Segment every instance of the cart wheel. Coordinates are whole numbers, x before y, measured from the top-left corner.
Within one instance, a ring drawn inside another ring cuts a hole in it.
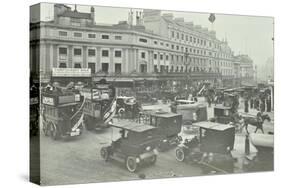
[[[51,124],[50,127],[51,136],[53,140],[57,140],[59,137],[59,130],[58,130],[56,125],[55,124]]]
[[[181,162],[183,162],[185,159],[185,154],[183,149],[181,148],[177,148],[176,151],[176,159]]]
[[[155,164],[157,160],[157,155],[152,155],[154,156],[150,157],[149,162],[151,164]]]
[[[100,153],[101,157],[107,162],[109,159],[109,153],[107,148],[106,147],[102,147]]]
[[[135,157],[130,156],[128,157],[127,157],[126,161],[126,165],[127,169],[131,172],[135,172],[137,170],[137,166],[136,159]]]
[[[43,129],[42,129],[45,136],[49,136],[48,129],[49,126],[47,125],[49,124],[43,123]]]

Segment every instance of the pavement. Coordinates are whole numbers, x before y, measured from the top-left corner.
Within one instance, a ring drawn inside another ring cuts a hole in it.
[[[141,168],[137,173],[131,173],[127,171],[123,162],[112,161],[106,162],[100,157],[100,151],[101,147],[109,145],[111,141],[117,138],[118,132],[115,128],[110,128],[100,131],[86,131],[85,129],[81,136],[65,140],[61,140],[55,141],[50,138],[43,135],[42,130],[40,136],[40,154],[41,158],[40,162],[41,166],[41,184],[46,185],[84,183],[101,182],[114,181],[135,180],[144,178],[148,179],[195,176],[203,175],[199,167],[186,163],[178,162],[175,158],[175,148],[168,151],[159,153],[157,161],[155,165]],[[243,172],[241,165],[245,156],[245,130],[241,130],[243,131],[237,134],[236,133],[234,149],[231,153],[239,159],[235,172]],[[169,104],[160,104],[145,106],[143,108],[147,110],[154,110],[161,109],[169,112]],[[264,125],[265,132],[272,131],[273,129],[273,122],[265,122]],[[197,133],[195,131],[186,133],[183,127],[181,134],[184,137],[190,137]],[[213,106],[207,109],[209,118],[213,117]],[[253,145],[250,145],[250,151],[253,156],[257,151]],[[249,126],[249,131],[252,132],[256,129],[252,126]],[[199,102],[205,103],[204,99],[199,98]],[[272,119],[274,120],[274,114],[271,112]],[[251,113],[255,113],[253,110]]]

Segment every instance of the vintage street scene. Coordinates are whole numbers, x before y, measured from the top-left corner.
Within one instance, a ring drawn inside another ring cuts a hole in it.
[[[274,171],[274,37],[273,33],[274,19],[269,17],[225,15],[213,13],[182,12],[151,9],[121,8],[94,6],[40,3],[30,7],[30,122],[31,174],[37,174],[41,185],[48,185],[119,181],[147,179],[168,178],[267,171]]]

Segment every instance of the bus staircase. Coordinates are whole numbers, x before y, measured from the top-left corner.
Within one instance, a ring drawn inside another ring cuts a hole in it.
[[[114,116],[116,112],[116,108],[117,104],[116,97],[114,97],[111,103],[108,107],[104,112],[103,118],[104,124],[106,124],[111,121]]]
[[[72,130],[76,130],[83,122],[83,118],[84,114],[83,113],[83,109],[85,102],[86,98],[84,97],[83,96],[83,101],[78,109],[75,113],[70,119]]]

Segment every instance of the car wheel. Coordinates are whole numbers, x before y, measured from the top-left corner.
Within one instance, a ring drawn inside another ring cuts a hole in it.
[[[126,161],[126,165],[127,169],[131,172],[135,172],[137,169],[137,165],[136,158],[134,157],[128,156],[130,157],[127,157]]]
[[[183,149],[181,148],[177,148],[176,151],[176,159],[181,162],[183,162],[185,159],[185,153]]]
[[[57,140],[59,137],[59,131],[56,125],[55,124],[51,124],[50,126],[50,130],[51,136],[53,140]]]
[[[101,157],[107,162],[109,158],[109,153],[107,148],[106,147],[102,147],[100,153]]]
[[[151,164],[155,164],[157,160],[157,155],[153,155],[152,158],[151,156],[149,161]]]

